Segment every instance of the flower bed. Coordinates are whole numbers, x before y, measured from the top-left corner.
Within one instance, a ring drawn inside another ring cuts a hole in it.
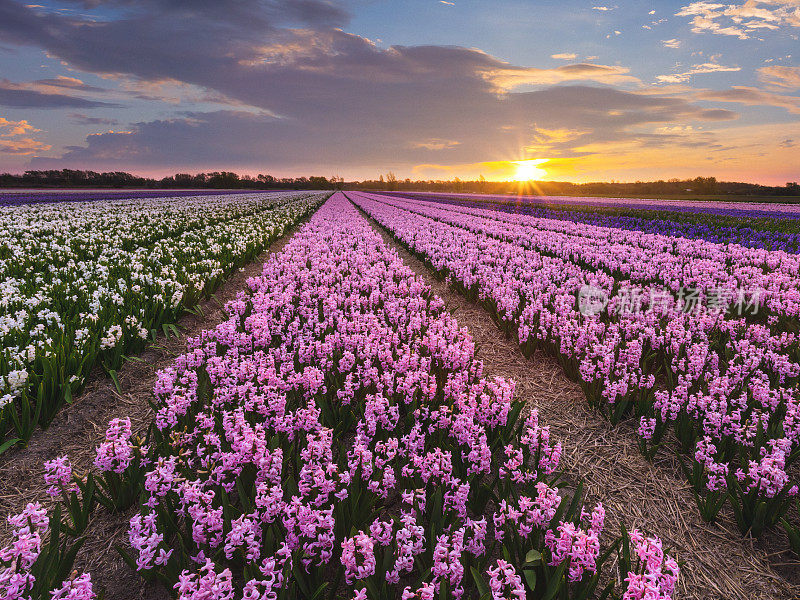
[[[134,440],[123,422],[113,422],[96,463],[102,473],[96,487],[102,501],[124,498],[142,473],[143,509],[130,521],[131,565],[147,577],[161,579],[182,599],[285,598],[431,599],[436,598],[590,598],[596,592],[628,599],[672,597],[679,569],[657,540],[634,530],[615,537],[600,505],[584,510],[579,483],[572,488],[558,469],[560,447],[534,412],[513,399],[513,382],[484,376],[471,339],[421,280],[414,276],[342,195],[336,195],[265,265],[262,275],[249,281],[250,290],[228,304],[230,319],[190,342],[188,352],[160,374],[156,388],[156,418],[147,440]],[[0,573],[0,592],[11,571],[20,577],[20,597],[32,584],[25,577],[39,564],[35,551],[22,563],[10,549],[0,554],[7,570]],[[90,502],[89,480],[79,480],[79,492],[73,492],[64,460],[51,464],[50,481],[68,499],[72,493]]]
[[[125,355],[139,351],[158,329],[171,324],[202,297],[207,297],[231,271],[252,259],[288,228],[316,208],[328,194],[277,193],[187,199],[177,198],[24,206],[0,210],[0,344],[0,453],[16,442],[27,442],[38,424],[47,426],[61,406],[79,392],[90,369],[98,363],[113,375]]]
[[[358,204],[410,248],[475,299],[484,302],[503,328],[517,337],[527,353],[539,348],[558,356],[568,375],[580,382],[589,401],[616,422],[630,414],[640,417],[641,450],[650,457],[659,449],[669,428],[674,431],[686,456],[685,469],[704,519],[712,521],[728,500],[742,531],[757,534],[781,521],[798,489],[787,470],[800,455],[800,398],[797,393],[800,353],[796,331],[800,278],[795,255],[743,249],[732,255],[707,242],[685,241],[678,244],[668,238],[610,231],[520,216],[382,197],[377,195],[352,194]],[[715,286],[729,289],[736,285],[763,286],[766,315],[730,315],[703,304]],[[600,311],[588,314],[581,308],[580,293],[587,285],[609,298]],[[686,310],[686,301],[670,294],[688,284],[701,288],[698,310]],[[641,307],[631,306],[625,290],[641,287]]]

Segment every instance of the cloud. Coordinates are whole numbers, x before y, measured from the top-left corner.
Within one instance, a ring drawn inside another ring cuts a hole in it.
[[[121,105],[85,99],[85,98],[55,93],[47,93],[28,88],[25,84],[17,84],[4,79],[0,79],[0,106],[12,108],[54,109],[61,108],[102,108],[118,107]]]
[[[694,2],[681,8],[676,16],[692,17],[692,31],[696,33],[708,32],[713,34],[733,36],[743,39],[748,39],[753,31],[764,29],[776,30],[782,27],[800,27],[800,3],[796,0],[748,0],[742,4],[725,4],[703,1]]]
[[[71,113],[67,116],[75,123],[81,125],[103,125],[110,126],[119,125],[119,120],[111,118],[93,117],[80,113]]]
[[[551,54],[551,58],[562,60],[574,60],[577,56],[577,54],[573,53],[563,53]]]
[[[680,47],[681,45],[681,41],[677,39],[673,38],[673,39],[666,40],[662,40],[662,43],[664,47],[671,48],[675,49]]]
[[[775,65],[764,67],[758,69],[759,78],[763,81],[771,85],[789,88],[800,88],[800,67],[792,67],[786,66]]]
[[[742,69],[739,67],[725,66],[712,62],[693,65],[689,70],[682,73],[678,73],[669,75],[660,75],[656,77],[657,81],[664,83],[678,83],[688,81],[692,75],[723,72],[736,72]]]
[[[22,156],[28,156],[48,150],[52,147],[29,137],[19,137],[29,135],[40,131],[25,120],[15,121],[0,117],[0,154],[4,154]]]
[[[6,154],[22,156],[30,156],[51,150],[52,146],[30,138],[12,139],[11,140],[0,138],[0,154]]]
[[[796,114],[800,114],[800,97],[784,95],[766,92],[753,87],[741,86],[734,86],[730,89],[726,90],[707,90],[699,92],[693,96],[697,99],[737,103],[748,105],[774,106],[785,108],[790,112]]]
[[[130,131],[92,134],[81,144],[68,147],[56,158],[34,158],[31,164],[38,167],[78,167],[98,169],[251,168],[329,168],[330,164],[354,169],[377,164],[393,168],[440,160],[443,155],[457,165],[499,158],[518,160],[521,147],[535,147],[553,157],[576,158],[618,142],[638,147],[689,143],[675,134],[655,132],[656,127],[735,120],[735,111],[700,106],[685,98],[640,94],[608,86],[641,84],[625,66],[577,63],[548,68],[512,64],[474,48],[429,45],[380,47],[370,40],[335,27],[347,14],[336,10],[330,24],[320,25],[321,14],[336,7],[328,2],[308,2],[305,10],[290,17],[277,9],[296,10],[296,2],[234,0],[187,2],[180,0],[109,1],[121,16],[115,20],[93,21],[83,17],[33,11],[9,0],[0,0],[0,39],[45,50],[73,68],[137,85],[146,94],[171,85],[186,86],[225,101],[225,109],[172,113],[172,117],[131,124]],[[85,114],[91,106],[74,106],[73,121],[89,125],[110,125]],[[247,20],[241,10],[259,5],[270,7]],[[84,83],[59,81],[62,91]],[[52,104],[60,95],[38,93]],[[71,102],[94,102],[61,94]],[[38,90],[12,90],[31,94]]]
[[[107,90],[86,84],[78,78],[63,76],[58,76],[54,78],[42,79],[34,81],[27,85],[28,89],[57,88],[63,88],[88,92],[104,92]]]
[[[520,139],[544,148],[552,156],[575,156],[588,154],[580,149],[588,144],[623,141],[653,144],[653,135],[637,131],[643,127],[677,122],[730,120],[737,116],[731,111],[701,108],[683,99],[648,96],[606,88],[574,85],[527,92],[513,92],[500,97],[493,93],[480,94],[469,102],[454,105],[449,95],[439,105],[429,102],[424,116],[396,102],[389,106],[359,106],[332,119],[327,115],[309,124],[243,111],[220,111],[187,114],[181,118],[143,122],[133,125],[130,132],[88,135],[85,146],[72,146],[58,159],[34,159],[31,164],[38,168],[87,167],[107,169],[132,168],[230,167],[249,168],[287,168],[302,163],[310,169],[335,164],[345,168],[379,163],[399,169],[445,152],[452,163],[471,163],[505,152],[518,153]],[[370,123],[370,135],[352,144],[352,134],[365,122]],[[548,124],[540,129],[538,123]]]
[[[0,137],[12,137],[25,134],[31,132],[37,132],[40,131],[36,129],[25,120],[17,121],[12,121],[0,116]]]
[[[431,150],[441,150],[453,148],[461,143],[453,140],[445,140],[433,138],[422,142],[411,143],[410,146],[413,148]]]
[[[597,6],[593,6],[592,9],[594,10],[601,11],[605,12],[614,10],[617,7]]]
[[[639,79],[628,74],[630,70],[625,67],[586,63],[576,63],[549,69],[544,69],[532,67],[517,67],[510,65],[496,65],[483,71],[484,77],[502,90],[508,90],[524,85],[543,85],[554,84],[571,81],[592,81],[604,83],[638,83]]]

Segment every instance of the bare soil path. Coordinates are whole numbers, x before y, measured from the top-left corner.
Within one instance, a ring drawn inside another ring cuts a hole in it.
[[[583,478],[587,497],[594,502],[601,501],[607,510],[607,527],[615,527],[622,521],[629,528],[637,527],[659,536],[683,564],[677,598],[712,600],[771,600],[800,598],[800,587],[792,584],[770,564],[768,551],[752,540],[742,538],[730,516],[723,514],[718,524],[710,525],[701,520],[687,483],[674,457],[665,452],[651,465],[639,453],[632,425],[624,423],[615,428],[588,405],[579,385],[569,380],[553,358],[538,353],[529,359],[523,355],[517,343],[502,334],[486,310],[468,300],[441,280],[422,262],[413,256],[375,221],[369,221],[389,245],[397,250],[405,263],[428,282],[460,324],[468,329],[476,342],[478,357],[484,361],[486,374],[510,377],[516,381],[516,397],[538,408],[542,421],[551,427],[554,438],[563,444],[562,466],[571,474]],[[790,560],[790,565],[800,572],[800,562]]]

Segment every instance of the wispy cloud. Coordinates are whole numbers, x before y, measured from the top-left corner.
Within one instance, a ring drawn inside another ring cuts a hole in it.
[[[656,77],[656,80],[663,83],[678,83],[688,81],[694,75],[701,74],[725,72],[733,72],[740,71],[742,67],[727,66],[712,62],[693,65],[690,69],[681,73],[677,73],[669,75],[660,75]]]
[[[639,79],[629,74],[630,69],[622,66],[585,63],[576,63],[549,69],[530,67],[518,67],[510,65],[505,65],[485,70],[483,74],[485,78],[493,83],[500,90],[510,90],[523,85],[541,85],[554,84],[572,81],[594,81],[604,83],[638,83]]]
[[[772,106],[784,108],[794,114],[800,114],[800,97],[767,92],[754,87],[744,86],[734,86],[727,90],[706,90],[696,93],[693,97],[697,99],[736,103],[754,106]]]
[[[551,58],[563,60],[574,60],[577,56],[577,54],[573,53],[556,53],[558,54],[553,54],[552,53]]]
[[[676,49],[680,47],[682,42],[679,40],[674,38],[672,39],[666,40],[662,40],[662,43],[664,47]]]
[[[419,142],[413,142],[408,145],[412,148],[435,151],[449,149],[458,146],[461,142],[454,140],[447,140],[434,138]]]
[[[89,92],[106,92],[103,89],[85,84],[82,80],[74,77],[60,75],[54,78],[42,79],[34,81],[25,86],[29,89],[37,89],[42,92],[44,88],[51,88],[68,89]]]
[[[794,67],[778,65],[765,66],[758,69],[759,78],[766,83],[776,86],[788,88],[800,88],[800,67]]]
[[[593,6],[592,9],[595,10],[605,12],[614,10],[617,6],[612,7],[604,6]]]
[[[119,124],[119,120],[111,118],[94,117],[81,113],[70,113],[68,116],[71,120],[73,122],[80,125],[98,125],[113,126]]]
[[[12,108],[47,109],[68,108],[83,108],[118,107],[121,105],[92,100],[81,97],[54,92],[51,85],[38,82],[17,83],[4,79],[0,79],[0,106]]]

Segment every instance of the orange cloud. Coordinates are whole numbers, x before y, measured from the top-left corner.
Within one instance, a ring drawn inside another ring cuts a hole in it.
[[[38,141],[31,138],[21,138],[19,139],[0,139],[0,153],[19,155],[33,155],[43,151],[46,151],[52,148],[52,146]]]
[[[20,136],[41,131],[35,128],[25,120],[15,121],[0,117],[0,153],[4,154],[23,155],[32,155],[42,151],[50,150],[52,146],[28,137],[22,138],[18,137]]]
[[[694,97],[704,100],[739,103],[747,105],[770,106],[782,107],[795,114],[800,114],[800,97],[779,94],[762,91],[757,88],[745,86],[734,86],[728,90],[707,90],[697,93]]]
[[[760,68],[758,71],[760,79],[765,82],[772,85],[788,88],[800,88],[800,67],[794,67],[774,65]]]
[[[36,129],[25,120],[17,121],[12,121],[2,117],[0,117],[0,137],[12,137],[24,134],[28,132],[37,132],[40,130]]]
[[[546,69],[531,67],[518,67],[509,65],[482,71],[484,78],[489,81],[500,91],[509,91],[522,85],[550,85],[570,81],[593,81],[603,83],[640,83],[639,79],[628,74],[631,70],[626,67],[586,63],[575,63],[550,69]]]

